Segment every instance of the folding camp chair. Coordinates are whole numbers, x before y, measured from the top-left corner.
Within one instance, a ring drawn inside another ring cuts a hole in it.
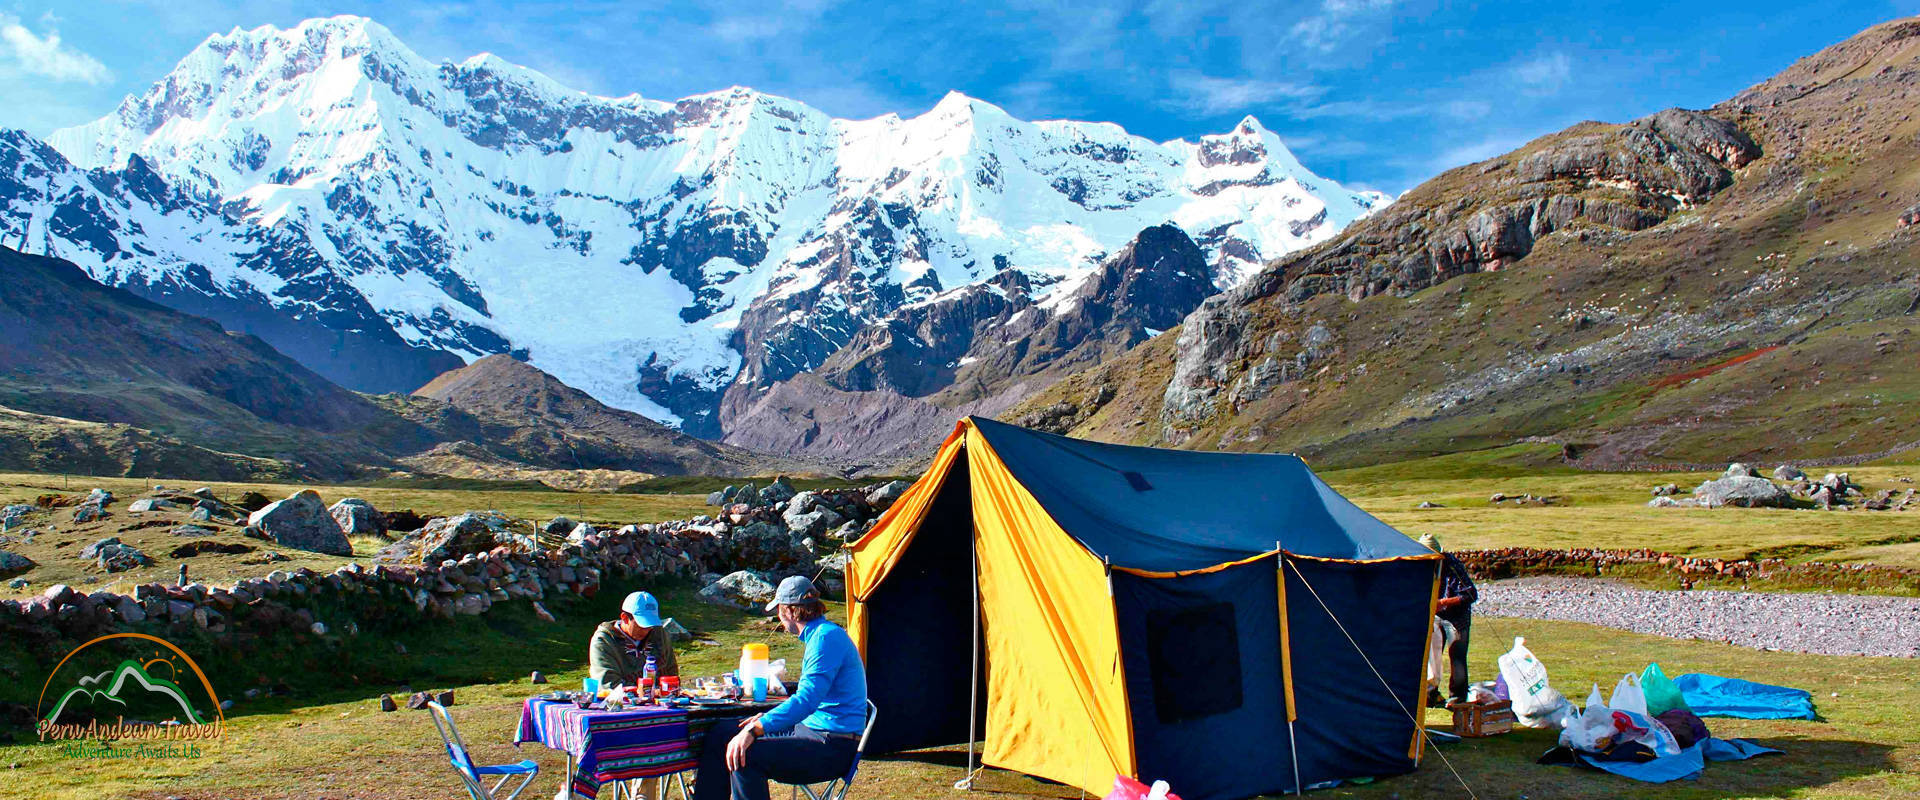
[[[867,703],[868,716],[850,765],[846,773],[825,784],[818,792],[811,786],[803,784],[791,784],[792,796],[796,800],[802,792],[811,800],[844,800],[856,775],[877,715],[877,708],[870,699]]]
[[[532,760],[523,760],[515,764],[484,766],[475,765],[458,733],[448,710],[438,702],[429,702],[428,706],[435,725],[447,750],[450,761],[463,780],[472,800],[514,800],[531,782],[538,773],[538,764]],[[516,774],[524,777],[511,793],[504,795],[495,795]],[[489,790],[483,783],[481,776],[500,776],[500,780]]]

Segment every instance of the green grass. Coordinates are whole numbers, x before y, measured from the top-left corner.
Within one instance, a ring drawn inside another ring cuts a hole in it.
[[[529,685],[524,673],[541,668],[561,687],[581,679],[585,643],[593,625],[612,610],[620,592],[610,591],[566,610],[559,624],[540,623],[527,614],[510,613],[430,626],[409,638],[411,655],[398,657],[381,634],[364,635],[357,686],[337,675],[310,676],[293,698],[245,702],[229,714],[227,736],[199,759],[171,761],[69,760],[49,745],[0,746],[0,762],[21,764],[0,783],[0,798],[251,797],[453,798],[459,791],[426,714],[377,711],[377,694],[413,688],[456,689],[455,717],[479,761],[490,764],[534,757],[544,772],[527,796],[550,796],[564,767],[558,754],[536,746],[515,749],[508,744],[523,698],[546,688]],[[1920,660],[1770,654],[1716,643],[1668,640],[1575,624],[1485,619],[1477,621],[1473,663],[1480,677],[1490,677],[1493,659],[1515,635],[1525,635],[1564,693],[1581,697],[1590,683],[1612,684],[1622,674],[1657,659],[1671,673],[1702,671],[1797,686],[1814,692],[1822,721],[1708,721],[1717,735],[1750,737],[1787,751],[1785,756],[1710,765],[1701,780],[1656,788],[1605,775],[1531,763],[1553,741],[1550,733],[1529,731],[1446,746],[1442,752],[1480,797],[1594,800],[1627,796],[1674,798],[1877,798],[1920,795],[1920,716],[1909,695],[1920,678]],[[798,656],[793,638],[761,627],[757,618],[698,605],[683,586],[660,587],[668,610],[716,644],[682,643],[681,664],[686,675],[713,674],[732,664],[743,641],[768,641],[779,658]],[[868,799],[965,797],[949,787],[961,777],[962,750],[948,749],[874,759],[864,768],[855,793]],[[1464,796],[1440,759],[1430,756],[1417,773],[1320,793],[1327,797],[1379,798]],[[1002,770],[987,770],[976,786],[991,797],[1076,798],[1078,791]],[[369,676],[381,667],[408,670],[410,686]],[[220,672],[214,680],[225,690],[236,676]],[[1444,726],[1445,712],[1433,711],[1427,723]]]
[[[1730,558],[1779,556],[1794,561],[1866,562],[1920,568],[1920,511],[1893,512],[1762,509],[1667,509],[1646,507],[1652,487],[1673,482],[1687,491],[1718,472],[1580,472],[1550,461],[1557,448],[1543,445],[1517,445],[1385,465],[1323,472],[1322,477],[1357,504],[1410,535],[1432,532],[1451,550],[1503,547],[1650,549],[1692,556]],[[1901,477],[1920,478],[1920,468],[1908,463],[1839,468],[1871,492],[1888,487],[1899,490],[1920,485],[1900,482]],[[1561,504],[1541,507],[1489,503],[1494,492],[1558,496]],[[1441,504],[1442,508],[1418,509],[1422,500]]]
[[[764,476],[749,478],[706,476],[662,476],[622,485],[615,491],[624,494],[673,494],[704,495],[732,486],[749,484],[762,488],[772,482],[776,476]],[[866,477],[854,479],[830,477],[788,477],[797,490],[814,490],[860,488],[896,479],[895,477]],[[910,481],[917,476],[898,476]]]

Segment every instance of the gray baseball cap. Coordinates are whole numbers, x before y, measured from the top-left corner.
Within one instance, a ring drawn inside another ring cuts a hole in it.
[[[796,604],[806,601],[819,599],[820,595],[809,577],[796,575],[783,579],[779,585],[772,601],[765,606],[765,610],[769,612],[776,611],[778,606]]]

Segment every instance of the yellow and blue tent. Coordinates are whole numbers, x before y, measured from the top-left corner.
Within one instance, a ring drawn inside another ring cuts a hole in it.
[[[849,627],[867,665],[870,697],[883,712],[868,751],[887,752],[984,741],[983,762],[1105,794],[1117,775],[1166,780],[1187,800],[1216,800],[1290,791],[1331,780],[1404,773],[1416,768],[1423,753],[1424,661],[1439,584],[1440,557],[1340,496],[1293,455],[1191,452],[1096,443],[969,416],[944,441],[930,467],[852,550],[848,571]]]

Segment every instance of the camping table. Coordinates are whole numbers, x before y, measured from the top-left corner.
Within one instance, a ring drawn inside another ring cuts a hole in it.
[[[567,785],[573,793],[592,800],[604,783],[666,775],[692,768],[697,764],[688,742],[688,714],[683,710],[658,707],[642,707],[615,712],[602,709],[581,709],[570,702],[531,698],[526,700],[514,743],[536,742],[569,755]]]
[[[567,787],[575,794],[592,800],[607,782],[663,776],[696,768],[704,734],[720,719],[744,717],[771,709],[776,703],[739,702],[716,706],[693,706],[685,709],[651,706],[614,712],[601,709],[581,709],[571,702],[531,698],[525,701],[514,744],[535,742],[568,755]]]

